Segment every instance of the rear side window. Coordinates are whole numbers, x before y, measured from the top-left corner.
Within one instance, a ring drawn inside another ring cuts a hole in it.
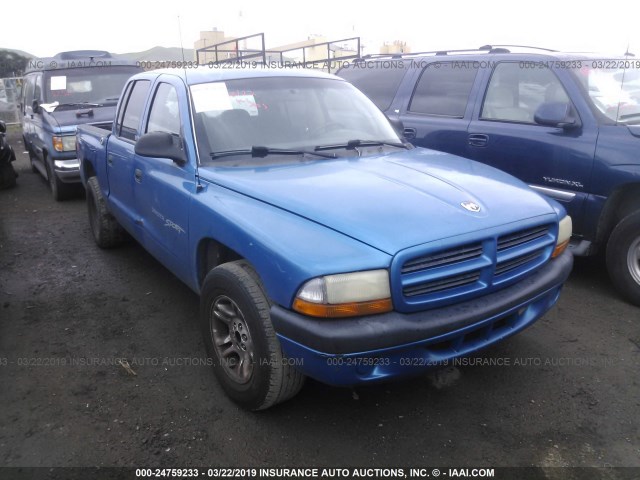
[[[552,71],[545,67],[531,69],[521,68],[519,63],[503,62],[496,66],[487,89],[480,117],[480,119],[522,123],[535,123],[534,118],[535,112],[542,103],[549,102],[571,103],[561,83]]]
[[[140,80],[135,82],[125,108],[120,133],[120,137],[135,141],[139,132],[138,130],[145,103],[150,86],[150,82],[146,80]]]
[[[374,102],[375,105],[383,111],[388,109],[406,72],[407,65],[403,61],[383,62],[369,62],[370,61],[361,64],[355,63],[337,73],[340,76],[355,86]]]
[[[416,87],[409,106],[409,111],[415,113],[462,118],[464,116],[470,93],[474,83],[478,69],[474,68],[465,68],[455,67],[451,62],[436,62],[428,65],[423,71]]]

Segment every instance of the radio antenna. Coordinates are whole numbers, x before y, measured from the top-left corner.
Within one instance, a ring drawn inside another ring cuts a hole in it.
[[[184,52],[183,41],[182,37],[181,24],[180,16],[178,15],[177,17],[178,21],[178,25],[180,41],[181,50],[183,65],[183,69],[184,67],[185,59]]]
[[[620,113],[620,109],[624,92],[624,85],[626,73],[627,61],[626,61],[629,57],[629,49],[630,45],[628,41],[627,48],[625,54],[625,61],[623,64],[623,70],[620,87],[620,95],[617,107],[616,114],[616,126],[619,122]]]

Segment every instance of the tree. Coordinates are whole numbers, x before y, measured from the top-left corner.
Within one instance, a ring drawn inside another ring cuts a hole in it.
[[[13,77],[18,77],[23,75],[28,59],[28,58],[13,51],[9,50],[0,50],[0,78]]]

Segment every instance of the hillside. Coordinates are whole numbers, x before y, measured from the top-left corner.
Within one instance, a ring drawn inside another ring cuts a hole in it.
[[[157,46],[145,51],[116,54],[114,55],[118,57],[126,57],[138,61],[182,61],[183,59],[182,49],[178,47],[163,47]],[[184,61],[190,61],[194,60],[194,56],[195,54],[193,49],[184,49]]]

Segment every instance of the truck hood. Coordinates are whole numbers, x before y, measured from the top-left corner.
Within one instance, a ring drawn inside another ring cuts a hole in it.
[[[550,203],[519,180],[487,165],[448,154],[420,148],[392,154],[253,167],[200,167],[201,178],[301,216],[356,239],[391,255],[403,249],[432,241],[507,224],[528,218],[557,213]],[[480,207],[480,212],[473,212],[462,207],[464,202],[472,202]]]
[[[114,120],[116,106],[109,106],[86,108],[69,108],[62,110],[48,111],[44,110],[44,115],[47,121],[53,126],[59,128],[61,133],[74,130],[79,124],[89,124],[109,122]],[[93,115],[87,115],[77,116],[76,113],[89,110],[93,110]]]

